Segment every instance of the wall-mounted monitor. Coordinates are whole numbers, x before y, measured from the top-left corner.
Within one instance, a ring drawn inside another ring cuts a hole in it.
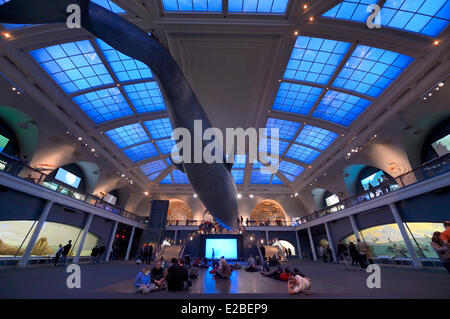
[[[433,143],[432,144],[433,149],[435,150],[438,155],[439,156],[443,156],[449,153],[450,153],[450,134],[448,134],[448,135],[440,139]]]
[[[363,185],[364,190],[369,190],[369,184],[370,184],[374,187],[379,185],[379,184],[378,180],[382,180],[383,179],[382,177],[384,174],[384,172],[380,170],[380,171],[377,172],[362,180],[361,181],[362,187]]]
[[[81,181],[81,178],[61,168],[59,168],[56,174],[55,179],[60,181],[66,184],[75,188],[79,188],[78,187]]]
[[[237,259],[237,238],[227,239],[215,239],[207,238],[205,248],[205,257],[209,259],[220,259],[223,255],[227,259]]]
[[[332,206],[336,204],[340,201],[337,195],[334,194],[326,198],[325,199],[325,200],[327,207]]]
[[[111,205],[115,205],[117,200],[117,197],[112,195],[108,193],[103,197],[103,200],[111,204]]]
[[[9,141],[10,140],[2,135],[0,135],[0,152],[2,152],[8,143]]]

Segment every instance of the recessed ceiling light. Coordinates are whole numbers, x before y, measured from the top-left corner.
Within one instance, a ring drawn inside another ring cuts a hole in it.
[[[93,148],[92,147],[91,152],[95,152],[95,149]]]
[[[11,38],[11,34],[7,32],[5,32],[4,31],[3,36],[8,39],[9,38]]]
[[[438,85],[439,87],[443,87],[444,85],[443,81],[442,83],[441,81]]]
[[[308,5],[306,4],[302,7],[305,9],[309,8],[308,7]]]
[[[294,33],[295,36],[298,36],[299,34],[298,30],[297,32],[296,30]]]
[[[314,17],[312,15],[309,19],[309,21],[314,21]]]
[[[78,137],[78,139],[80,142],[83,138],[82,137]]]
[[[440,44],[440,41],[436,40],[436,42],[435,40],[433,44],[436,46]]]

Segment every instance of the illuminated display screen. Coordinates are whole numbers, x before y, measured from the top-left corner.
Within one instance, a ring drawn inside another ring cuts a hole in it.
[[[3,150],[6,146],[9,141],[9,139],[1,135],[0,136],[0,152],[3,151]]]
[[[439,157],[447,154],[450,153],[450,134],[440,139],[432,144],[433,149],[435,150]],[[1,150],[1,146],[0,144],[0,148]]]
[[[338,203],[339,203],[339,199],[337,195],[332,195],[328,197],[325,200],[327,207],[334,205]]]
[[[214,259],[220,259],[223,255],[225,259],[237,259],[237,239],[211,239],[207,238],[205,248],[205,258],[212,259],[214,253]]]
[[[363,185],[364,190],[369,190],[369,184],[370,184],[374,187],[379,185],[378,179],[380,180],[384,179],[381,176],[385,174],[381,170],[376,173],[362,180],[361,181],[362,187]]]
[[[81,178],[61,168],[59,168],[55,177],[55,179],[60,181],[66,184],[75,188],[78,188],[79,184],[80,184]]]

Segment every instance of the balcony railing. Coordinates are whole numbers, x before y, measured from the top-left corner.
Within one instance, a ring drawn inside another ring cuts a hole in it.
[[[357,195],[342,200],[334,205],[328,207],[301,218],[294,224],[297,225],[306,223],[328,215],[337,213],[340,211],[356,206],[360,204],[396,191],[409,186],[432,178],[441,175],[450,171],[450,154],[447,154],[439,158],[424,164],[410,171],[395,178],[396,185],[391,181],[379,185]]]
[[[30,167],[24,162],[16,158],[0,152],[0,172],[21,178],[26,181],[49,189],[66,196],[86,203],[109,212],[140,223],[147,223],[146,218],[139,216],[109,203],[94,195],[82,192],[48,177],[48,175],[40,171]]]

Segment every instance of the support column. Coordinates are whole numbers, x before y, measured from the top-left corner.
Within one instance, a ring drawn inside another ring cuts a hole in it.
[[[174,245],[177,245],[178,234],[178,230],[175,230],[174,239]]]
[[[35,244],[44,225],[50,210],[52,208],[53,202],[51,201],[47,201],[41,213],[40,217],[32,234],[27,246],[21,259],[18,264],[19,267],[26,267],[26,266],[31,255],[32,250]]]
[[[395,204],[396,203],[390,203],[389,206],[390,208],[395,221],[400,231],[408,251],[412,259],[413,265],[417,268],[421,268],[422,264],[418,258],[411,241],[410,240],[407,232],[405,228],[399,212]]]
[[[329,224],[326,222],[324,223],[328,240],[330,247],[332,251],[333,258],[335,262],[339,262],[338,261],[337,255],[335,249],[334,241],[331,235],[331,230],[330,232]]]
[[[266,239],[266,245],[270,245],[269,240],[268,230],[265,231]]]
[[[82,250],[83,247],[92,221],[93,215],[94,214],[88,214],[88,216],[84,226],[83,233],[80,241],[79,244],[76,255],[74,259],[73,263],[78,264]]]
[[[356,238],[357,239],[361,239],[360,236],[359,229],[358,229],[354,215],[350,215],[349,217],[354,234]]]
[[[110,259],[110,256],[115,238],[116,230],[117,232],[118,223],[119,222],[115,221],[113,227],[110,237],[110,238],[105,256],[105,263],[108,263]]]
[[[299,259],[302,259],[302,253],[299,239],[298,235],[298,231],[295,231],[297,246],[297,251]]]
[[[129,260],[129,257],[133,241],[134,237],[135,229],[135,225],[134,227],[133,225],[132,230],[129,241],[126,254],[125,259],[125,260]]]
[[[309,238],[310,242],[311,249],[314,262],[315,261],[317,261],[317,259],[314,243],[311,232],[310,228],[307,228]]]

